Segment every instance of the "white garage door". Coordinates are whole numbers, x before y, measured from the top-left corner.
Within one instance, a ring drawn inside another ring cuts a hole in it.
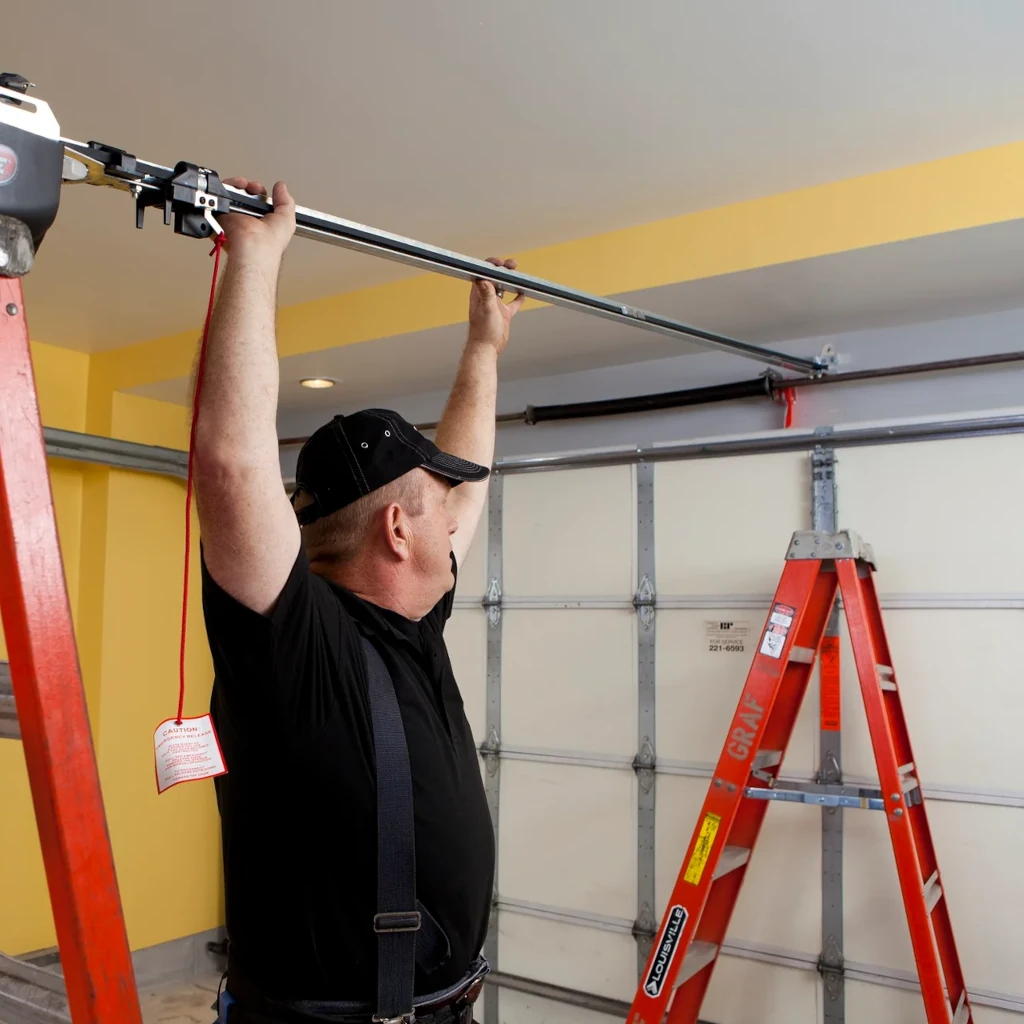
[[[498,906],[489,950],[501,972],[628,1003],[634,994],[638,968],[633,926],[650,896],[657,920],[671,890],[740,692],[792,532],[810,527],[810,459],[804,452],[502,475],[493,480],[490,518],[463,569],[448,641],[477,742],[501,743],[500,772],[483,770],[498,817]],[[983,998],[975,1017],[981,1023],[1021,1018],[1006,1009],[1024,1006],[1019,974],[1024,886],[1013,855],[1024,835],[1024,793],[1014,770],[1024,695],[1011,646],[1024,625],[1024,532],[1014,527],[1024,493],[1024,438],[1005,436],[842,450],[838,453],[839,525],[858,531],[875,546],[888,629],[968,983]],[[821,951],[821,814],[807,807],[784,804],[770,808],[701,1017],[722,1024],[819,1021],[824,993],[814,965]],[[884,818],[860,811],[845,813],[845,953],[852,975],[846,986],[846,1021],[924,1021],[919,997],[895,986],[912,978],[913,965]],[[874,773],[850,651],[844,647],[843,766],[847,781],[869,784]],[[600,1024],[611,1016],[504,989],[486,1008],[503,1023],[561,1021]],[[782,771],[789,777],[812,778],[818,769],[818,704],[811,688]],[[657,587],[655,627],[646,629],[632,602],[646,571]],[[657,781],[652,794],[633,764],[648,728],[657,754]],[[500,615],[481,606],[493,576],[501,580]],[[644,813],[656,801],[655,842]]]

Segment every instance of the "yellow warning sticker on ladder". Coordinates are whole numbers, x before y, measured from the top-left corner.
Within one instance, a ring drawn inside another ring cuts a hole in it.
[[[688,883],[695,885],[699,884],[711,851],[721,820],[720,816],[708,812],[703,820],[696,845],[684,875],[684,880]]]

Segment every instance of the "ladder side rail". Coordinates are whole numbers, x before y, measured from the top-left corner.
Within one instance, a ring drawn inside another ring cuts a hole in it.
[[[934,876],[942,894],[930,917],[946,983],[947,993],[954,1008],[966,987],[957,949],[938,858],[922,793],[920,769],[914,754],[898,684],[898,677],[893,666],[874,575],[867,566],[859,566],[857,579],[866,624],[878,662],[891,668],[891,681],[896,683],[896,689],[880,691],[881,702],[894,738],[898,765],[914,764],[912,773],[917,782],[917,788],[906,795],[905,812],[914,840],[923,885]]]
[[[673,991],[674,984],[705,907],[722,851],[743,801],[742,795],[769,719],[799,626],[819,571],[817,562],[786,563],[773,603],[793,608],[795,619],[777,658],[755,653],[715,771],[639,985],[629,1015],[630,1024],[661,1024]],[[771,626],[771,610],[764,631]]]
[[[798,661],[789,657],[795,647],[817,652],[835,602],[838,580],[831,562],[786,562],[782,579],[773,607],[781,601],[797,608],[798,613],[785,655],[785,665],[758,749],[762,751],[780,751],[779,761],[761,770],[773,780],[779,775],[814,668],[814,661]],[[692,941],[709,943],[721,948],[769,805],[768,800],[742,800],[728,835],[721,839],[720,849],[726,845],[750,849],[750,857],[745,865],[713,882]],[[718,953],[708,965],[678,988],[668,1012],[667,1024],[689,1024],[696,1021],[718,957]],[[790,568],[799,565],[813,567],[814,576],[809,595],[801,604],[788,586],[787,574],[802,571]],[[773,782],[748,773],[744,786],[754,788],[768,788]],[[794,600],[783,601],[782,594]]]
[[[923,805],[913,808],[922,827],[914,829],[899,767],[912,763],[913,756],[897,690],[882,690],[877,665],[892,666],[869,567],[850,558],[837,561],[841,593],[883,797],[886,802],[886,815],[919,979],[929,1024],[948,1024],[951,1018],[950,997],[955,1003],[964,987],[958,963],[953,965],[953,983],[947,996],[944,980],[947,964],[941,961],[924,893],[924,884],[936,865]]]
[[[8,648],[12,681],[71,1014],[75,1024],[141,1024],[141,1016],[107,829],[72,624],[47,467],[20,280],[0,277],[0,606]]]

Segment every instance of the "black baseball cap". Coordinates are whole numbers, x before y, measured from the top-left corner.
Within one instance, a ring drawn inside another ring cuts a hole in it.
[[[294,498],[303,493],[314,499],[296,513],[300,525],[307,525],[335,512],[419,467],[457,483],[482,481],[488,477],[490,469],[443,452],[397,413],[391,410],[367,409],[345,416],[339,415],[313,433],[303,446],[298,457]]]

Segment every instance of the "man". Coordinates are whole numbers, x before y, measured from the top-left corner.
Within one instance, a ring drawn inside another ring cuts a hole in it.
[[[222,218],[229,257],[210,328],[195,440],[195,479],[202,540],[204,612],[216,676],[211,706],[230,773],[216,781],[223,837],[232,1024],[271,1024],[317,1020],[369,1020],[378,1007],[378,969],[396,969],[378,957],[378,928],[377,713],[371,706],[374,679],[363,637],[380,656],[399,706],[414,793],[416,909],[416,992],[418,1021],[470,1020],[482,970],[478,959],[487,927],[493,880],[493,834],[475,747],[443,640],[457,573],[480,520],[493,453],[498,359],[523,298],[507,303],[488,281],[471,287],[468,340],[434,445],[393,412],[377,409],[337,418],[314,433],[300,453],[293,509],[281,484],[276,427],[279,369],[275,338],[276,287],[282,258],[295,229],[294,201],[280,182],[273,189],[274,212],[260,219],[235,214]],[[265,196],[261,184],[233,178],[228,184]]]

